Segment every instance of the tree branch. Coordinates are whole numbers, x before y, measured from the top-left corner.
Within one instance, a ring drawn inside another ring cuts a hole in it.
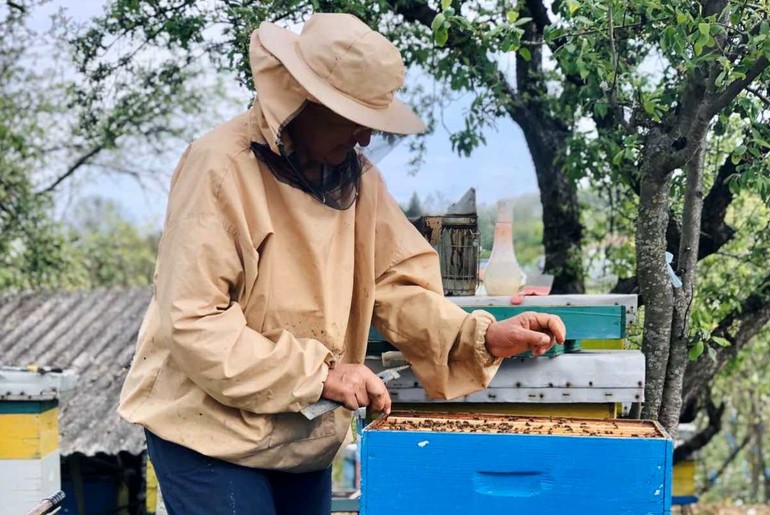
[[[613,13],[611,4],[608,8],[608,30],[609,34],[611,59],[613,70],[613,81],[609,91],[609,101],[615,117],[617,121],[625,130],[629,134],[633,133],[633,128],[626,118],[622,108],[619,103],[617,97],[617,81],[618,57],[615,42],[614,32]]]
[[[495,74],[485,77],[484,81],[491,86],[501,86],[506,93],[507,110],[515,122],[520,125],[524,124],[525,107],[518,99],[516,92],[508,81],[503,72],[498,70],[496,66],[489,69],[496,69]],[[403,16],[406,21],[420,24],[426,27],[430,27],[433,20],[438,13],[426,4],[413,2],[403,3],[396,1],[390,1],[389,5],[394,12]],[[448,38],[445,48],[456,51],[467,56],[471,62],[481,63],[490,62],[485,53],[481,51],[467,38],[457,36],[457,31],[451,31]]]
[[[52,191],[65,180],[75,173],[78,169],[87,164],[90,159],[104,149],[104,145],[98,145],[80,157],[60,176],[48,186],[35,193],[38,194],[44,194]]]
[[[727,0],[708,0],[706,1],[700,2],[703,8],[703,17],[708,17],[719,13],[723,11],[727,4]]]
[[[766,57],[762,56],[756,61],[746,73],[746,77],[742,79],[736,79],[726,87],[724,91],[708,103],[708,108],[709,118],[717,113],[727,106],[733,99],[759,76],[770,64]]]
[[[763,101],[766,106],[766,107],[770,108],[770,98],[764,95],[755,88],[751,87],[747,87],[746,90],[754,95],[762,101]]]
[[[711,489],[718,479],[735,459],[738,455],[751,441],[751,433],[747,433],[744,437],[740,444],[733,449],[731,453],[725,460],[720,468],[704,487],[700,493],[702,494]]]
[[[680,107],[673,115],[661,128],[661,148],[650,158],[653,159],[652,168],[660,175],[669,175],[689,161],[706,133],[713,115],[708,115],[703,103],[708,100],[709,82],[709,73],[708,66],[702,65],[690,71],[684,81],[680,101]]]
[[[734,51],[727,56],[730,61],[734,62],[739,57],[741,48],[747,44],[752,36],[759,34],[764,19],[757,22],[752,28],[747,31],[743,32],[733,28],[733,31],[737,32],[740,36],[740,41],[734,45]],[[742,18],[746,2],[744,1],[740,15]]]
[[[624,278],[619,278],[615,286],[611,289],[610,293],[617,294],[625,294],[638,293],[638,281],[635,275],[634,277]],[[643,299],[639,298],[639,304],[642,305],[643,303]]]
[[[27,11],[25,7],[11,0],[7,0],[7,4],[9,8],[17,10],[22,13],[26,13]]]
[[[698,360],[688,363],[685,374],[683,391],[684,403],[688,404],[697,400],[708,387],[714,376],[744,348],[770,321],[770,275],[767,275],[758,286],[753,293],[746,298],[741,305],[730,312],[721,320],[712,334],[726,339],[732,344],[727,347],[718,347],[715,360],[711,360],[703,354]]]
[[[700,239],[698,255],[699,260],[718,252],[735,235],[735,230],[726,223],[725,219],[727,211],[734,197],[727,182],[730,177],[737,173],[737,165],[733,163],[731,159],[727,159],[719,169],[717,176],[711,189],[705,198],[700,229]],[[676,256],[681,236],[681,226],[671,210],[669,216],[669,224],[667,230],[668,250]],[[678,266],[675,261],[674,266]]]
[[[542,0],[526,0],[526,5],[539,33],[543,34],[546,27],[550,26],[552,22],[549,17],[547,10]]]
[[[723,401],[718,408],[708,394],[706,402],[706,408],[708,419],[708,425],[688,440],[675,448],[673,458],[673,463],[675,464],[690,457],[695,452],[706,446],[712,439],[717,434],[721,431],[722,423],[722,417],[726,406]]]

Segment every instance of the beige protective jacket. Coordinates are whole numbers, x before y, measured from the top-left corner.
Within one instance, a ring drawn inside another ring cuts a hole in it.
[[[250,54],[259,99],[250,111],[220,126],[189,145],[173,176],[168,210],[153,283],[153,298],[140,331],[136,353],[123,388],[118,412],[127,420],[144,426],[161,437],[210,456],[251,467],[299,471],[327,468],[349,429],[350,412],[341,408],[309,423],[298,411],[319,399],[330,367],[337,363],[363,363],[370,324],[401,349],[429,394],[437,398],[453,398],[485,388],[499,365],[485,350],[484,337],[493,316],[480,311],[468,314],[443,297],[437,256],[388,194],[379,172],[371,169],[362,176],[359,197],[352,208],[341,212],[325,206],[301,191],[276,180],[267,167],[256,160],[250,148],[251,141],[267,142],[274,148],[282,128],[309,96],[261,45],[255,33]]]

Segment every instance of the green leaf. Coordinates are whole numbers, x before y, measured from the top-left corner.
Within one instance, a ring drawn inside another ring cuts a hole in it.
[[[434,38],[436,42],[439,46],[444,46],[448,40],[448,30],[446,26],[442,24],[440,28],[434,33]]]
[[[612,160],[612,163],[617,166],[621,164],[624,156],[624,150],[620,150],[620,151],[616,153]]]
[[[452,6],[452,0],[442,0],[441,3],[442,10],[445,10]]]
[[[442,13],[438,13],[435,17],[431,25],[431,29],[433,32],[435,38],[435,36],[439,30],[443,25],[446,19],[445,15]]]
[[[696,56],[700,56],[703,50],[703,44],[700,43],[700,41],[697,41],[694,45],[694,52]]]
[[[558,38],[562,37],[566,34],[566,30],[563,28],[551,26],[546,27],[544,33],[545,40],[548,42],[552,42]]]
[[[474,28],[471,22],[465,18],[460,16],[458,16],[453,18],[453,21],[457,23],[467,30],[470,31]]]
[[[567,0],[566,4],[570,15],[574,14],[574,12],[578,10],[580,6],[577,0]]]
[[[710,35],[710,24],[708,23],[699,23],[698,26],[698,31],[703,35],[707,37]]]
[[[514,23],[519,17],[519,13],[516,11],[509,11],[506,13],[506,17],[509,23]]]
[[[724,78],[725,78],[727,72],[726,70],[722,70],[717,76],[715,80],[715,84],[718,86],[722,86],[724,82]]]
[[[717,353],[715,349],[713,347],[709,346],[707,348],[709,357],[712,361],[716,362]]]
[[[604,102],[596,102],[594,106],[594,109],[597,114],[601,117],[602,117],[606,116],[609,107],[608,103]]]
[[[677,10],[676,13],[676,18],[677,24],[681,25],[687,22],[688,18],[687,16],[684,12]]]
[[[714,336],[712,336],[711,339],[713,341],[717,344],[722,347],[727,347],[731,346],[731,342],[726,339],[722,337]]]
[[[650,115],[654,115],[655,113],[655,102],[653,99],[647,98],[643,98],[642,102],[643,108],[646,113]]]
[[[699,356],[703,353],[704,348],[704,344],[702,340],[698,340],[693,347],[690,348],[688,352],[688,358],[692,361],[697,360]]]
[[[527,48],[523,47],[518,50],[519,55],[526,61],[530,61],[531,59],[531,53],[529,49]]]

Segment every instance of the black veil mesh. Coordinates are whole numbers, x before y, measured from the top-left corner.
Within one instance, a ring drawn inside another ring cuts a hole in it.
[[[324,166],[319,180],[313,180],[306,176],[296,154],[278,155],[273,152],[268,145],[252,142],[251,149],[257,159],[267,165],[273,175],[280,181],[298,189],[310,195],[323,204],[338,210],[346,210],[354,204],[359,192],[361,175],[371,168],[371,165],[363,155],[351,150],[341,164],[334,166]]]

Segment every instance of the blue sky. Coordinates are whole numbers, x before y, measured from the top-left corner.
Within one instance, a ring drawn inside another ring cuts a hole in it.
[[[426,161],[416,174],[411,174],[407,165],[410,157],[408,145],[403,143],[397,147],[378,164],[391,192],[399,202],[406,203],[415,191],[422,199],[429,195],[442,196],[449,201],[458,200],[469,187],[476,187],[478,203],[490,204],[503,197],[524,195],[538,191],[534,167],[521,130],[509,119],[499,119],[496,127],[486,130],[487,145],[477,149],[470,158],[463,158],[452,152],[448,131],[439,124],[434,133],[427,137]],[[167,192],[165,187],[153,184],[141,186],[129,177],[113,176],[102,176],[75,191],[76,196],[98,195],[117,201],[127,215],[137,223],[158,226],[162,224]],[[41,27],[45,26],[47,12],[63,7],[79,22],[102,12],[102,0],[55,0],[36,16]],[[464,112],[472,99],[466,95],[443,109],[443,121],[450,131],[462,128]],[[169,156],[157,166],[171,174],[177,158]],[[197,134],[203,134],[210,128],[203,120]],[[227,106],[219,110],[235,115],[237,111]],[[184,149],[185,143],[179,142],[178,156]],[[60,203],[72,199],[68,196],[60,198]]]

